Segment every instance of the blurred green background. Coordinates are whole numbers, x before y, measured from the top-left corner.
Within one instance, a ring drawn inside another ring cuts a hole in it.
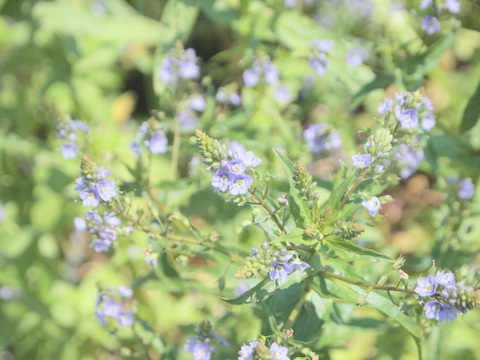
[[[312,160],[305,144],[299,145],[302,130],[309,122],[328,121],[337,127],[347,145],[353,152],[356,131],[370,125],[379,101],[405,87],[410,90],[421,87],[434,103],[438,124],[427,150],[427,159],[418,174],[390,191],[402,201],[392,207],[388,221],[368,231],[363,240],[407,256],[407,268],[414,273],[425,270],[435,255],[435,243],[455,236],[455,250],[438,265],[454,268],[479,261],[478,205],[453,234],[437,227],[450,214],[435,183],[439,177],[458,176],[478,178],[480,171],[480,128],[475,126],[480,109],[470,105],[473,115],[464,112],[468,103],[480,102],[475,95],[480,77],[480,3],[464,0],[456,22],[445,21],[443,33],[428,39],[419,31],[418,1],[364,1],[357,10],[348,0],[307,2],[289,10],[282,1],[214,0],[62,0],[42,1],[0,0],[0,359],[101,359],[138,358],[190,359],[192,355],[181,348],[202,318],[218,319],[215,328],[233,344],[222,356],[233,359],[239,346],[259,334],[260,323],[252,307],[230,307],[218,298],[218,280],[227,274],[227,298],[239,284],[230,278],[237,266],[222,258],[219,268],[203,262],[184,268],[183,282],[170,275],[146,268],[141,254],[148,242],[142,233],[134,233],[131,239],[120,242],[114,256],[93,253],[84,237],[73,232],[73,219],[84,211],[73,190],[73,180],[79,176],[79,162],[61,158],[55,125],[69,114],[88,123],[92,131],[87,150],[119,177],[131,176],[123,163],[132,165],[135,160],[128,147],[140,123],[169,101],[156,75],[161,60],[178,40],[196,50],[208,90],[239,80],[257,50],[271,54],[291,92],[300,92],[297,101],[284,108],[272,106],[267,99],[244,90],[242,111],[203,118],[201,124],[215,136],[236,139],[268,155],[270,147],[282,145],[293,159]],[[206,178],[193,182],[184,179],[185,188],[173,208],[178,208],[206,231],[215,230],[232,245],[238,241],[245,250],[265,235],[252,229],[242,234],[235,230],[250,215],[212,194]],[[322,341],[331,359],[415,359],[415,346],[379,324],[342,326],[340,319]],[[431,330],[427,359],[479,360],[480,314],[474,310],[462,319]],[[134,333],[129,329],[103,328],[94,318],[97,286],[116,286],[122,284],[135,287],[137,303],[133,305],[141,319],[148,320]],[[334,39],[336,43],[326,76],[306,86],[309,69],[303,53],[314,38]],[[347,49],[360,46],[375,49],[367,65],[350,69],[341,60]],[[167,178],[168,160],[159,159],[154,174],[158,181]],[[185,159],[191,157],[194,149],[190,136],[186,136]],[[211,203],[206,209],[198,204]]]

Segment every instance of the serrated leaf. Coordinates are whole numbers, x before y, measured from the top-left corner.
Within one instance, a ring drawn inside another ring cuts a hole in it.
[[[293,179],[296,171],[294,164],[284,155],[280,152],[274,149],[274,153],[281,161],[288,176],[290,187],[288,196],[289,204],[290,211],[293,217],[297,227],[305,227],[305,225],[311,223],[311,215],[306,202],[298,197],[299,191],[295,188]]]
[[[330,237],[325,239],[325,244],[341,259],[346,261],[361,260],[373,259],[377,261],[389,261],[393,262],[394,260],[387,256],[371,249],[367,249],[359,246],[349,241]]]
[[[480,118],[480,81],[474,93],[470,98],[466,106],[464,111],[460,128],[460,132],[465,132],[469,130],[474,127]]]
[[[301,282],[309,276],[309,268],[305,272],[296,271],[289,275],[287,279],[284,283],[279,283],[276,281],[271,281],[268,276],[258,284],[254,287],[238,297],[233,299],[222,299],[226,302],[233,305],[239,305],[249,303],[254,303],[259,302],[271,296],[278,291],[286,289],[293,285]]]

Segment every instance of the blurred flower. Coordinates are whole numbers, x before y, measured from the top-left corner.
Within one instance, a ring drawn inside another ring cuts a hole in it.
[[[362,49],[352,49],[348,51],[346,59],[346,63],[349,65],[354,66],[358,66],[362,64],[367,56],[368,56],[368,52],[366,49],[360,48]]]
[[[458,190],[457,194],[459,198],[464,199],[470,199],[474,196],[475,190],[475,186],[473,183],[471,178],[467,178],[459,183]]]
[[[312,54],[309,60],[311,68],[319,75],[323,75],[326,73],[327,63],[327,58],[326,54],[330,51],[334,44],[334,40],[323,40],[315,39],[312,43]]]
[[[429,15],[425,15],[422,21],[422,28],[427,34],[431,35],[440,32],[441,28],[441,27],[440,23],[436,17]]]
[[[158,74],[161,81],[165,82],[173,87],[177,87],[179,82],[182,80],[188,80],[196,78],[200,75],[200,70],[197,64],[196,54],[194,49],[190,48],[183,50],[177,48],[167,57],[162,62]]]

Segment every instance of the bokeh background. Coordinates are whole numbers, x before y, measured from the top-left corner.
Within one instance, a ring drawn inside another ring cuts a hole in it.
[[[348,151],[355,154],[356,132],[371,125],[379,102],[405,87],[410,91],[419,88],[432,99],[438,121],[426,150],[426,159],[415,174],[385,192],[397,199],[382,210],[386,220],[369,229],[361,240],[394,256],[401,254],[407,258],[406,272],[419,275],[436,259],[438,266],[456,269],[468,264],[478,267],[480,243],[479,207],[464,208],[453,200],[456,190],[442,180],[449,177],[478,179],[480,172],[480,128],[475,126],[480,110],[480,2],[461,0],[461,12],[452,19],[442,19],[442,32],[429,38],[420,31],[419,1],[358,0],[301,1],[292,9],[282,1],[228,0],[24,0],[0,0],[0,359],[108,359],[133,358],[189,359],[193,356],[181,349],[197,323],[208,317],[233,345],[217,358],[234,358],[238,348],[261,331],[255,308],[227,306],[218,296],[230,297],[240,284],[230,277],[238,265],[227,259],[186,258],[181,279],[174,268],[165,266],[153,271],[145,265],[142,253],[149,243],[141,232],[119,242],[114,254],[101,255],[93,252],[86,237],[74,232],[73,219],[84,212],[72,185],[79,176],[80,161],[62,158],[55,126],[68,115],[86,122],[92,130],[87,151],[119,178],[134,180],[128,170],[136,161],[129,147],[140,123],[158,109],[167,109],[172,98],[166,94],[157,74],[160,63],[178,41],[197,51],[203,79],[201,85],[212,100],[217,87],[242,81],[242,73],[258,52],[270,54],[278,67],[283,82],[290,87],[291,100],[285,105],[274,104],[267,96],[244,89],[242,93],[242,109],[201,117],[199,126],[217,137],[238,140],[273,162],[272,147],[281,145],[291,157],[306,162],[319,181],[329,182],[337,159],[313,158],[301,135],[308,124],[325,120],[338,130]],[[188,174],[188,163],[196,151],[191,134],[184,134],[178,182],[172,185],[168,156],[152,161],[152,179],[175,193],[167,205],[189,217],[203,232],[216,231],[222,241],[247,249],[264,237],[260,230],[232,231],[250,216],[248,211],[226,203],[212,192],[206,176]],[[380,321],[350,321],[350,309],[345,309],[345,315],[323,329],[324,359],[416,359],[415,344]],[[480,314],[474,311],[457,321],[431,329],[427,359],[479,360]],[[136,332],[99,325],[94,315],[98,286],[115,286],[124,284],[135,288],[136,313],[142,321]],[[304,53],[314,38],[335,40],[326,76],[319,78],[312,74]],[[371,54],[362,66],[350,67],[343,60],[349,48],[367,48]]]

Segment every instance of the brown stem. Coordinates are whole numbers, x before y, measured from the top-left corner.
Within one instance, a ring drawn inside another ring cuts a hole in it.
[[[378,290],[389,291],[394,291],[413,294],[415,290],[408,289],[404,289],[396,287],[390,286],[386,286],[374,284],[366,283],[345,277],[324,270],[320,270],[317,274],[323,277],[328,278],[332,278],[340,280],[349,283],[359,286]]]
[[[369,167],[367,167],[362,173],[354,185],[345,195],[340,204],[340,210],[344,206],[350,197],[354,192],[361,184],[365,179],[366,174],[368,173]]]
[[[252,195],[261,205],[268,213],[272,219],[278,227],[281,230],[282,234],[286,234],[286,231],[283,225],[279,220],[274,211],[271,209],[263,198],[257,194],[256,194],[255,190],[249,190],[249,191]]]

